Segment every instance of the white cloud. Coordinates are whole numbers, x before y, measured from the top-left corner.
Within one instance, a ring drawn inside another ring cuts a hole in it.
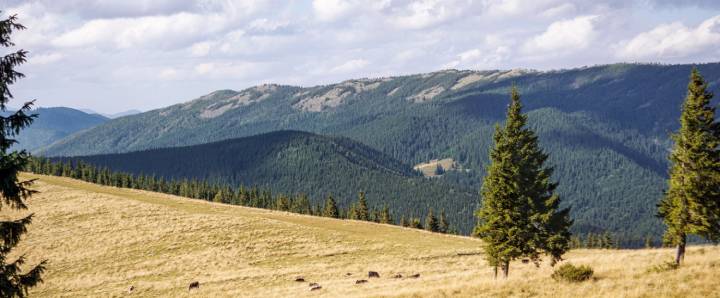
[[[576,6],[572,3],[563,3],[556,6],[549,8],[545,10],[541,13],[542,16],[548,18],[554,18],[560,16],[568,15],[574,13],[576,10]]]
[[[482,54],[482,52],[478,49],[473,49],[461,53],[457,56],[459,57],[461,62],[464,61],[474,60],[480,58]]]
[[[177,69],[170,67],[171,68],[166,68],[162,70],[159,74],[159,78],[165,80],[173,80],[179,78],[179,72]]]
[[[31,55],[28,59],[28,64],[31,65],[42,65],[54,63],[61,60],[65,57],[64,54],[56,52],[52,52],[54,53],[49,53],[37,55]]]
[[[196,73],[202,75],[207,74],[211,72],[215,69],[215,65],[212,63],[201,63],[203,64],[198,64],[194,69]]]
[[[362,59],[352,59],[354,60],[350,60],[330,69],[331,74],[332,73],[348,73],[360,70],[367,66],[370,63],[366,60]]]
[[[347,14],[354,8],[355,4],[350,1],[344,0],[313,0],[312,4],[316,17],[321,21],[329,22],[330,21],[334,21]]]
[[[558,21],[550,24],[546,31],[541,34],[534,37],[525,43],[523,47],[526,53],[547,52],[570,52],[588,47],[595,36],[595,30],[593,22],[598,16],[581,16],[568,20]]]
[[[621,58],[630,59],[647,59],[680,58],[687,57],[698,54],[710,54],[717,58],[719,53],[718,48],[720,45],[720,15],[719,15],[706,20],[694,28],[688,27],[681,23],[663,24],[649,31],[641,33],[630,40],[626,42],[621,43],[617,56]]]
[[[136,18],[102,19],[89,21],[78,28],[65,33],[53,40],[53,44],[60,47],[110,46],[120,48],[127,48],[148,46],[165,48],[186,43],[196,38],[200,35],[216,32],[226,26],[229,20],[218,16],[210,15],[202,15],[186,13],[180,13],[167,16],[152,16]]]
[[[204,41],[205,42],[200,42],[193,44],[190,48],[191,55],[197,57],[203,57],[208,55],[213,44],[212,42]]]
[[[462,5],[457,1],[425,0],[420,1],[415,1],[411,3],[405,8],[405,12],[399,14],[392,17],[391,22],[398,27],[404,29],[420,29],[439,24],[444,22],[454,17],[460,16],[462,11]]]

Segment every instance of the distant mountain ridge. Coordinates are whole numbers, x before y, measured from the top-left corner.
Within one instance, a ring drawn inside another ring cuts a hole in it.
[[[102,115],[90,114],[75,109],[64,107],[52,107],[50,108],[40,108],[34,109],[31,113],[39,115],[34,122],[27,128],[21,131],[17,138],[18,143],[12,148],[18,150],[25,149],[31,151],[50,145],[54,142],[79,131],[93,127],[110,120]]]
[[[90,109],[78,109],[86,113],[90,114],[94,114],[101,115],[107,118],[113,119],[125,116],[133,115],[142,113],[142,111],[135,109],[114,113],[100,113]]]
[[[407,164],[416,164],[438,158],[451,158],[468,171],[446,173],[441,180],[471,189],[478,189],[486,166],[494,125],[503,119],[510,86],[515,83],[519,87],[531,125],[538,133],[542,145],[550,153],[565,204],[572,205],[576,233],[610,231],[639,241],[646,236],[660,237],[661,224],[654,216],[656,203],[662,195],[667,166],[666,155],[670,146],[669,133],[677,128],[681,105],[692,65],[614,64],[555,71],[504,70],[480,71],[447,71],[387,78],[349,80],[341,83],[307,88],[277,85],[262,85],[240,91],[220,90],[191,101],[114,120],[84,132],[72,136],[44,149],[42,153],[50,156],[110,153],[199,144],[287,129],[343,136],[362,142]],[[697,65],[714,90],[720,81],[720,63]]]

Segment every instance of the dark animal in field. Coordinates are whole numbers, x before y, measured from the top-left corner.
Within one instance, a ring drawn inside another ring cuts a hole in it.
[[[363,284],[368,282],[368,280],[356,280],[355,284]]]
[[[403,277],[402,274],[397,274],[392,277],[398,279]]]
[[[322,289],[322,287],[318,285],[316,285],[312,287],[311,286],[310,291],[314,291]]]
[[[197,281],[194,281],[189,284],[188,290],[199,289],[200,285],[201,284]]]
[[[371,278],[379,278],[380,276],[378,272],[373,271],[369,271],[368,273],[368,277]]]
[[[128,293],[132,293],[134,290],[134,286],[131,285],[128,289]]]
[[[304,277],[300,276],[299,276],[295,278],[295,281],[298,282],[305,282],[305,281]]]
[[[418,273],[416,274],[410,275],[409,278],[419,278],[420,276],[420,274]]]
[[[311,283],[310,282],[309,287],[314,287],[320,285],[317,283]]]
[[[346,276],[350,276],[353,274],[351,273],[346,273]]]
[[[520,261],[524,264],[526,264],[530,262],[530,260],[528,259],[523,259]]]

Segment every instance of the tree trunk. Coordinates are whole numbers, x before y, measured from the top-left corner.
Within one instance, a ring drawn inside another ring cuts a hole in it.
[[[506,278],[507,278],[509,274],[509,261],[504,261],[503,265],[502,263],[502,267],[503,277]]]
[[[680,237],[680,241],[677,246],[677,252],[675,262],[678,267],[684,259],[686,244],[686,237],[687,237],[685,233],[683,233]]]
[[[498,273],[498,267],[496,264],[494,267],[494,278],[497,279]]]

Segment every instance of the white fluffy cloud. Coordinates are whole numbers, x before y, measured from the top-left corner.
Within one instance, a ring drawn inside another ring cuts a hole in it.
[[[558,21],[551,24],[548,27],[543,33],[532,38],[524,44],[525,51],[529,53],[546,52],[563,52],[583,49],[589,46],[596,34],[593,23],[597,16],[581,16],[571,19]]]
[[[716,59],[720,56],[720,14],[702,22],[696,27],[690,27],[678,22],[660,25],[649,31],[640,33],[629,41],[623,42],[617,55],[622,58],[631,59],[649,60],[667,58],[683,58],[694,55],[701,54],[709,55]]]
[[[136,18],[102,19],[89,21],[78,28],[62,34],[51,42],[56,46],[61,47],[111,46],[119,48],[130,48],[147,46],[165,48],[179,44],[184,44],[195,39],[200,35],[216,32],[227,26],[228,20],[221,17],[212,15],[208,16],[186,13],[179,13],[174,15],[164,16],[151,16]]]

